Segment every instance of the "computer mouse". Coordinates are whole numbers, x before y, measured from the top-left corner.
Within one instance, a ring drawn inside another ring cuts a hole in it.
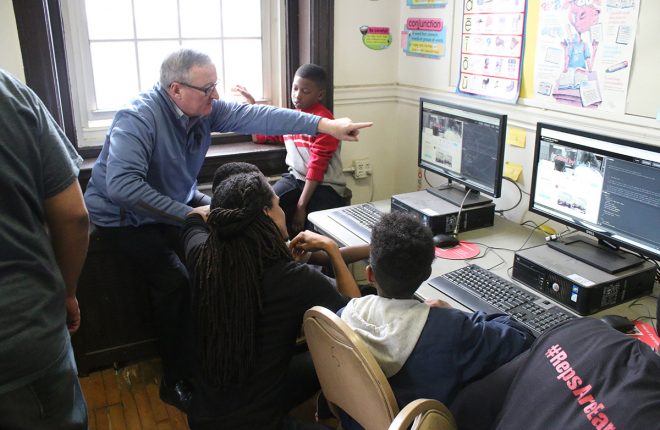
[[[459,244],[459,240],[456,236],[448,234],[438,234],[433,237],[433,242],[436,247],[445,248],[449,248],[457,246]]]
[[[631,331],[635,328],[634,322],[623,316],[617,315],[606,315],[598,318],[616,330],[623,333],[627,333]]]

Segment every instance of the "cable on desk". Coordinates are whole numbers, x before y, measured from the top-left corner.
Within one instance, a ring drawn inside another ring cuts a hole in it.
[[[548,218],[540,224],[538,224],[533,228],[531,232],[527,238],[523,243],[516,251],[519,251],[524,249],[524,247],[531,238],[536,230],[538,229],[545,224],[551,220]],[[526,221],[522,223],[521,224],[521,225],[525,225],[529,222],[534,222],[532,221]]]
[[[635,306],[641,306],[646,312],[646,314],[641,314],[634,320],[637,321],[643,319],[649,320],[652,326],[657,330],[657,324],[656,317],[652,315],[648,304],[643,303],[639,303],[639,301],[646,298],[650,298],[657,301],[657,297],[650,295],[645,295],[647,296],[640,297],[636,299],[629,303],[627,307],[630,309]]]
[[[529,193],[524,192],[520,186],[514,181],[511,179],[507,177],[503,177],[503,179],[507,180],[515,185],[519,192],[519,198],[518,200],[511,208],[499,210],[495,210],[495,212],[500,214],[500,215],[504,213],[512,210],[518,207],[522,200],[523,196],[523,194],[525,194],[529,195]]]
[[[471,242],[480,246],[484,246],[485,250],[477,256],[465,259],[464,261],[470,261],[480,259],[484,257],[492,250],[493,252],[501,261],[500,263],[492,267],[490,270],[497,267],[506,262],[504,258],[493,250],[500,249],[514,252],[514,250],[507,249],[505,248],[501,248],[491,247],[485,244],[477,242]]]

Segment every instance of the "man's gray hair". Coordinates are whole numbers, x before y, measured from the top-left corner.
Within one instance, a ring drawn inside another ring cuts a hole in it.
[[[160,84],[162,88],[167,89],[174,82],[178,82],[189,83],[190,73],[190,69],[194,66],[205,66],[213,64],[211,59],[207,54],[188,48],[183,48],[169,54],[165,59],[161,65],[160,74]]]

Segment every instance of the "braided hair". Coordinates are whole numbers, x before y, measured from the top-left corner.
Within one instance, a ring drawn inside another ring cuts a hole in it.
[[[277,226],[263,210],[272,207],[274,192],[262,174],[253,172],[234,175],[221,182],[215,190],[208,220],[209,235],[201,250],[193,275],[194,294],[193,304],[200,344],[202,372],[205,379],[214,386],[240,385],[246,382],[255,366],[257,321],[261,310],[261,283],[264,268],[278,261],[291,261],[292,257]]]

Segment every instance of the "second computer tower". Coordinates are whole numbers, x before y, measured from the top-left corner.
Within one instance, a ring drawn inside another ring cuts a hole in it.
[[[459,222],[458,232],[473,230],[480,228],[492,226],[494,222],[494,214],[495,204],[491,202],[482,205],[465,208],[461,211],[460,220],[458,220],[459,207],[446,201],[424,190],[416,192],[394,195],[391,199],[391,210],[411,213],[432,230],[433,234],[452,233],[456,230],[456,223]]]

